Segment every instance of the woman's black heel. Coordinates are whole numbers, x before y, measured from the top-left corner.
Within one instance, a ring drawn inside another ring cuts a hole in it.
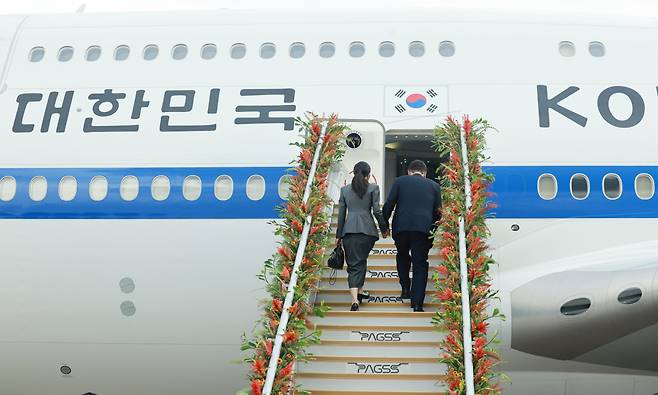
[[[351,306],[350,312],[351,311],[358,311],[359,309],[359,304],[357,303],[353,303]]]
[[[364,293],[358,293],[357,298],[359,302],[359,304],[361,304],[365,301],[366,302],[368,302],[370,298],[370,294],[366,291],[362,292]]]

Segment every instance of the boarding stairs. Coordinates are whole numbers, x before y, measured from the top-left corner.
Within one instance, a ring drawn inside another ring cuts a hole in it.
[[[395,259],[395,247],[390,237],[377,242],[369,258],[365,288],[370,294],[370,300],[362,304],[358,312],[349,311],[351,300],[348,291],[346,270],[339,271],[335,284],[331,285],[328,268],[322,279],[315,303],[324,303],[332,308],[324,317],[312,317],[313,324],[322,331],[321,344],[311,347],[310,352],[314,355],[311,362],[297,364],[296,383],[314,395],[377,394],[387,395],[432,394],[444,393],[446,387],[440,380],[447,370],[438,362],[440,353],[438,344],[442,334],[430,323],[438,306],[430,295],[433,288],[431,273],[440,264],[436,248],[430,251],[430,277],[428,281],[424,312],[413,312],[408,300],[401,302]],[[332,241],[335,238],[337,207],[332,222]]]

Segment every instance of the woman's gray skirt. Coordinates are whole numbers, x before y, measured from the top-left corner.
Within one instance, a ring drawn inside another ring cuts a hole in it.
[[[360,288],[364,285],[367,266],[367,259],[378,238],[374,236],[358,233],[348,233],[343,237],[342,242],[345,253],[345,258],[347,265],[348,282],[349,288]]]

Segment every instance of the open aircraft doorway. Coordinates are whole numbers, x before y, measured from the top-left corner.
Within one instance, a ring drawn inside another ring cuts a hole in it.
[[[437,171],[442,163],[448,159],[440,157],[433,147],[433,130],[429,129],[423,130],[387,130],[385,138],[385,189],[386,196],[395,178],[406,174],[407,168],[410,162],[416,159],[423,160],[426,164],[428,168],[428,172],[427,177],[438,181]]]

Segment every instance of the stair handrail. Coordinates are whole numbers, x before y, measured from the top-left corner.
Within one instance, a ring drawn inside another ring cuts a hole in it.
[[[307,244],[312,221],[312,215],[307,213],[296,254],[284,303],[274,342],[263,389],[263,395],[271,395],[272,389],[276,376],[279,359],[283,342],[283,336],[286,331],[290,316],[289,309],[293,303],[299,268],[303,259]],[[302,203],[306,204],[311,194],[311,190],[315,175],[327,128],[327,124],[323,123],[314,154],[303,196]]]
[[[468,269],[466,259],[467,252],[466,247],[465,221],[463,216],[459,216],[459,249],[460,271],[460,283],[462,310],[462,330],[464,361],[464,379],[466,387],[466,395],[474,395],[474,379],[472,353],[471,318],[470,311],[470,300],[468,280]],[[464,128],[460,128],[460,137],[462,160],[464,175],[465,202],[466,212],[470,209],[472,203],[471,198],[471,188],[469,174],[469,164],[465,132]]]

